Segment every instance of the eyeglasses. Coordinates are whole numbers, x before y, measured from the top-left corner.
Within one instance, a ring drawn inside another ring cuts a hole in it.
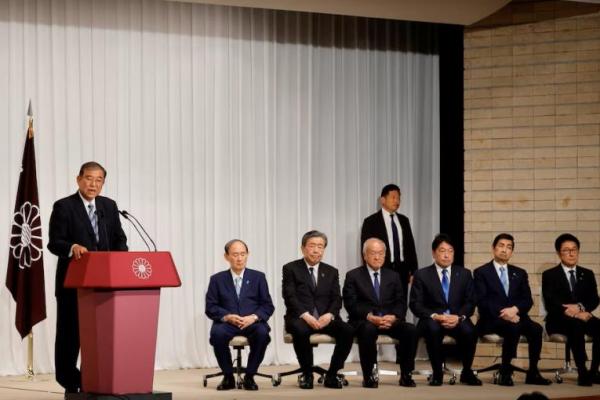
[[[577,254],[579,250],[580,249],[575,248],[572,248],[568,249],[561,249],[560,252],[562,254]]]

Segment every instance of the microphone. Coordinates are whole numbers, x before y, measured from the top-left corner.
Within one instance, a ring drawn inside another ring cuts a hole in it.
[[[118,212],[133,225],[137,232],[144,242],[149,251],[152,251],[148,243],[138,228],[138,226],[140,227],[146,236],[152,244],[156,253],[157,248],[155,243],[147,232],[137,218],[125,210],[119,210]]]
[[[110,252],[110,246],[111,248],[108,238],[108,233],[107,235],[106,225],[104,225],[104,229],[102,229],[103,233],[103,236],[105,240],[106,250]],[[100,231],[100,223],[104,218],[104,214],[103,210],[98,210],[96,209],[95,213],[97,217],[98,221],[98,228]]]

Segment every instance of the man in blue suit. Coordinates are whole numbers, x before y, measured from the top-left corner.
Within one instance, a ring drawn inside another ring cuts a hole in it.
[[[456,339],[463,366],[460,378],[461,383],[473,386],[480,386],[481,382],[471,369],[477,342],[477,337],[475,329],[470,319],[475,309],[475,294],[471,272],[462,266],[453,265],[454,257],[454,247],[449,236],[439,233],[432,242],[432,256],[435,263],[419,270],[415,273],[410,298],[410,308],[415,316],[419,318],[417,328],[420,336],[424,337],[433,372],[429,384],[433,386],[442,386],[443,371],[442,352],[443,336],[448,335]]]
[[[216,390],[227,390],[235,388],[235,382],[229,342],[234,336],[246,336],[250,344],[250,351],[243,383],[244,390],[257,390],[258,387],[253,378],[264,357],[267,345],[270,341],[268,321],[274,310],[266,279],[264,273],[252,269],[246,268],[248,256],[248,247],[244,242],[238,239],[233,239],[226,244],[224,257],[230,263],[230,269],[223,271],[211,276],[206,296],[206,314],[213,322],[210,334],[210,342],[213,347],[219,366],[225,375]]]
[[[508,263],[514,250],[514,237],[504,232],[495,237],[492,246],[494,259],[474,271],[474,279],[480,317],[477,326],[480,335],[494,333],[503,337],[502,352],[502,361],[497,384],[504,386],[513,386],[511,361],[517,354],[517,348],[521,334],[525,336],[528,342],[529,358],[529,368],[526,378],[526,384],[548,385],[552,382],[542,377],[538,369],[538,363],[542,347],[542,337],[543,331],[542,326],[529,318],[528,313],[533,305],[533,301],[529,284],[527,272],[523,269]]]

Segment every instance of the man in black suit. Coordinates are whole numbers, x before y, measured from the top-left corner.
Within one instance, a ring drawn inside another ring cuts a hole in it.
[[[474,280],[478,302],[477,304],[480,317],[477,326],[480,335],[494,333],[503,337],[502,352],[502,362],[497,383],[503,386],[513,386],[511,361],[516,355],[520,336],[524,335],[527,339],[529,354],[529,367],[526,377],[526,384],[549,385],[551,381],[542,377],[538,369],[538,362],[541,354],[543,329],[541,325],[531,320],[528,314],[533,305],[527,272],[523,269],[508,263],[514,250],[514,237],[504,232],[495,237],[492,246],[494,260],[474,270]]]
[[[117,205],[112,199],[99,196],[106,178],[106,170],[97,162],[88,162],[82,165],[77,178],[78,192],[55,202],[50,219],[48,249],[58,257],[56,276],[55,291],[57,302],[57,318],[55,348],[55,358],[56,380],[69,393],[81,390],[81,375],[76,365],[80,346],[78,325],[77,294],[76,289],[66,289],[63,285],[71,258],[79,259],[87,251],[127,251],[127,240],[121,226]]]
[[[454,249],[450,237],[444,234],[438,234],[432,242],[432,253],[434,260],[434,264],[419,270],[415,273],[411,292],[410,307],[414,315],[419,318],[417,329],[425,339],[433,373],[429,385],[434,386],[441,386],[443,381],[442,356],[442,344],[444,335],[455,337],[462,359],[463,368],[460,378],[461,383],[478,387],[482,383],[475,375],[471,369],[477,342],[477,337],[475,329],[470,319],[475,309],[475,293],[472,276],[470,271],[461,266],[452,265],[454,258]]]
[[[384,265],[398,272],[403,286],[403,291],[405,298],[408,294],[408,285],[412,276],[418,267],[418,264],[414,240],[409,219],[404,215],[397,212],[401,202],[401,192],[399,187],[394,184],[389,184],[383,187],[380,197],[381,210],[364,219],[361,232],[361,246],[363,246],[365,241],[370,238],[377,238],[383,241],[386,246],[385,264]]]
[[[342,320],[339,315],[342,304],[339,281],[339,274],[337,269],[321,261],[327,244],[327,238],[324,233],[317,231],[309,231],[302,237],[301,248],[303,258],[289,263],[283,266],[283,278],[282,287],[284,301],[287,308],[285,318],[286,331],[293,335],[293,344],[302,372],[299,382],[300,389],[313,389],[313,351],[310,341],[310,335],[314,333],[323,333],[334,337],[336,342],[329,368],[324,380],[324,386],[330,388],[342,388],[342,384],[337,377],[337,373],[343,366],[352,346],[354,329]]]
[[[559,236],[555,242],[555,250],[561,261],[559,265],[543,272],[542,277],[542,288],[544,304],[547,311],[546,322],[546,329],[549,334],[559,333],[566,336],[578,370],[578,385],[583,386],[589,386],[593,383],[600,384],[600,320],[591,314],[595,310],[599,303],[597,284],[593,271],[578,265],[580,242],[574,235],[566,233]],[[586,366],[585,334],[593,338],[591,365],[589,371]]]
[[[400,344],[396,349],[401,371],[400,386],[411,387],[417,386],[411,376],[414,366],[417,342],[416,329],[412,324],[405,322],[407,308],[402,286],[398,275],[389,269],[383,268],[386,251],[385,243],[377,238],[371,238],[366,240],[363,246],[363,253],[364,265],[351,270],[347,273],[343,290],[344,305],[349,315],[349,323],[355,327],[358,343],[360,360],[363,377],[363,387],[370,388],[378,388],[378,382],[372,373],[377,360],[377,347],[376,342],[378,334],[383,334],[399,340]]]
[[[235,388],[235,382],[229,342],[235,336],[244,336],[248,338],[250,349],[243,384],[244,390],[259,390],[254,378],[264,357],[266,349],[270,341],[268,320],[273,313],[274,309],[264,273],[246,267],[249,252],[246,243],[238,239],[233,239],[226,243],[224,257],[230,265],[229,269],[222,271],[211,276],[205,299],[205,313],[213,322],[210,333],[210,342],[213,347],[217,361],[223,373],[223,378],[216,390],[229,390]]]

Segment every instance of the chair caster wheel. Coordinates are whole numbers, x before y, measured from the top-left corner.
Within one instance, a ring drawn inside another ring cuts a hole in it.
[[[448,384],[451,385],[455,385],[456,381],[456,377],[453,377],[449,379]]]
[[[202,384],[203,382],[203,387],[207,387],[207,382],[208,384],[207,378],[203,378]]]
[[[320,376],[317,381],[319,384],[323,384],[324,380],[324,377],[322,376]]]
[[[271,380],[273,386],[276,387],[280,385],[281,383],[281,378],[277,375],[275,376],[273,376]]]
[[[240,381],[239,380],[236,384],[237,389],[242,389],[243,387],[243,383]]]
[[[343,386],[348,386],[349,384],[348,380],[344,378],[343,377],[342,382]]]
[[[556,383],[559,384],[563,383],[563,378],[559,376],[558,375],[555,379]]]

